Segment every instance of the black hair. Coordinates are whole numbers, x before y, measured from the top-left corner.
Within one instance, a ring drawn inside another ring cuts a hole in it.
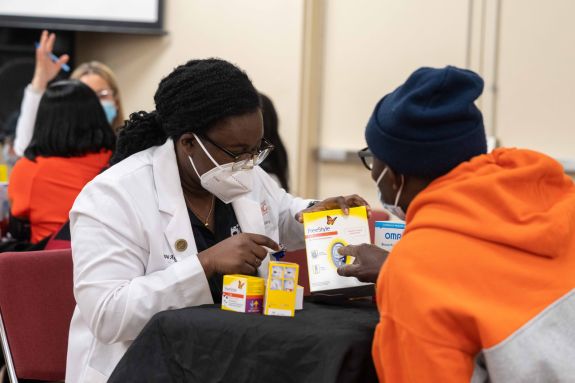
[[[30,143],[24,153],[25,157],[33,161],[37,156],[52,157],[73,157],[99,152],[104,149],[113,150],[115,146],[115,135],[108,122],[103,109],[95,92],[85,84],[77,80],[65,80],[53,83],[46,90],[40,101],[33,135]]]
[[[259,107],[258,93],[244,71],[224,60],[211,58],[202,60],[192,60],[175,68],[168,76],[162,79],[154,96],[156,110],[150,113],[142,111],[130,114],[130,118],[119,132],[117,148],[110,164],[115,164],[135,153],[164,143],[168,137],[176,140],[185,133],[199,133],[204,134],[217,122],[229,117],[242,115],[256,111]]]
[[[262,110],[264,130],[264,137],[274,145],[274,149],[263,162],[260,166],[267,172],[276,176],[278,179],[282,187],[287,191],[289,191],[288,179],[288,158],[286,149],[279,135],[278,127],[279,127],[278,117],[272,101],[265,94],[260,93],[261,106]]]

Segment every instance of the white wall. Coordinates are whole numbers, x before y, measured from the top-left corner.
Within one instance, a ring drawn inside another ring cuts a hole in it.
[[[541,151],[558,158],[575,159],[575,25],[572,18],[575,13],[575,1],[569,0],[540,1],[534,0],[506,0],[502,2],[498,94],[497,135],[504,146],[526,147]]]
[[[77,42],[77,62],[97,59],[109,65],[115,72],[119,80],[126,113],[141,110],[150,110],[154,108],[153,97],[160,79],[170,73],[174,67],[194,58],[220,57],[236,64],[246,71],[258,89],[268,95],[274,102],[280,118],[280,131],[293,164],[298,159],[297,148],[301,67],[301,52],[303,9],[303,0],[166,0],[165,25],[168,34],[162,37],[91,33],[80,33]]]
[[[448,0],[364,0],[353,2],[342,0],[328,0],[326,9],[325,53],[320,132],[320,146],[329,149],[352,150],[364,147],[363,130],[376,102],[384,95],[402,83],[413,70],[420,66],[443,66],[449,64],[473,69],[485,78],[484,94],[477,103],[484,113],[486,131],[497,138],[500,145],[523,147],[541,151],[561,160],[575,175],[575,134],[573,113],[575,101],[575,25],[571,20],[575,10],[575,2],[571,0],[544,1],[540,0],[476,0],[472,1]],[[377,207],[376,188],[368,172],[358,163],[319,163],[319,196],[324,197],[335,194],[360,193]]]
[[[358,1],[330,0],[326,6],[326,18],[324,72],[322,95],[320,145],[325,148],[358,150],[366,146],[364,135],[365,126],[377,101],[405,81],[411,72],[422,66],[441,67],[450,64],[464,67],[466,58],[468,5],[467,1],[455,0],[430,1],[426,0],[362,0]],[[376,190],[368,172],[358,161],[354,164],[321,164],[319,171],[319,196],[324,197],[334,194],[360,193],[377,207]],[[342,174],[349,177],[344,180]]]
[[[486,131],[496,134],[503,145],[529,147],[563,158],[575,158],[572,108],[575,98],[575,50],[573,49],[575,26],[570,19],[575,12],[575,2],[571,0],[544,1],[540,0],[312,0],[324,3],[323,70],[319,83],[321,88],[320,119],[317,129],[320,147],[330,149],[357,150],[365,146],[363,130],[378,99],[401,84],[413,70],[421,66],[468,65],[486,78],[485,95],[477,102],[486,114]],[[170,34],[163,37],[117,35],[80,33],[77,43],[78,62],[96,58],[108,63],[119,77],[127,112],[153,108],[152,97],[160,79],[175,66],[192,58],[217,56],[233,61],[246,70],[258,87],[275,101],[281,121],[280,129],[288,148],[292,171],[297,168],[301,94],[304,11],[305,0],[166,0],[166,28]],[[375,188],[367,172],[358,162],[352,163],[318,162],[318,197],[359,192],[377,207]],[[293,189],[299,189],[291,176]]]

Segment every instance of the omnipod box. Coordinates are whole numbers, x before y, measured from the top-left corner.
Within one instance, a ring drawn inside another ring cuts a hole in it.
[[[390,252],[395,244],[400,240],[403,234],[405,227],[405,223],[401,222],[393,221],[375,221],[375,235],[374,244],[383,249]]]
[[[360,288],[368,286],[372,289],[372,284],[360,282],[357,278],[340,276],[336,271],[340,265],[354,263],[352,257],[341,256],[337,250],[343,246],[370,243],[370,235],[366,207],[355,207],[349,209],[349,215],[344,215],[341,209],[307,213],[303,214],[307,259],[311,293],[357,295],[351,291],[356,289],[356,292],[369,290]]]

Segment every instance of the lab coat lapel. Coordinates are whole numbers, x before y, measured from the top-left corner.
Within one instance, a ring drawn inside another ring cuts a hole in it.
[[[187,209],[185,205],[180,209],[176,210],[167,225],[164,233],[172,252],[177,260],[179,261],[191,255],[197,254],[197,248],[195,242]]]
[[[254,233],[264,235],[266,235],[264,220],[262,215],[260,203],[256,201],[244,197],[232,202],[233,209],[241,229],[243,233]],[[268,270],[269,256],[262,261],[262,263],[258,269],[258,274],[266,279]]]
[[[163,215],[162,219],[167,220],[164,233],[171,250],[171,254],[175,256],[176,260],[180,260],[192,254],[197,254],[197,250],[189,217],[184,198],[179,174],[173,141],[169,138],[165,144],[158,148],[154,154],[153,161],[154,182],[157,192],[158,206]]]

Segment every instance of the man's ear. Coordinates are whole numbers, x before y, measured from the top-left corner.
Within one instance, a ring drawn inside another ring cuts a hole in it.
[[[402,179],[402,175],[395,171],[391,168],[388,167],[388,175],[392,184],[393,191],[394,190],[398,190],[401,186]]]

